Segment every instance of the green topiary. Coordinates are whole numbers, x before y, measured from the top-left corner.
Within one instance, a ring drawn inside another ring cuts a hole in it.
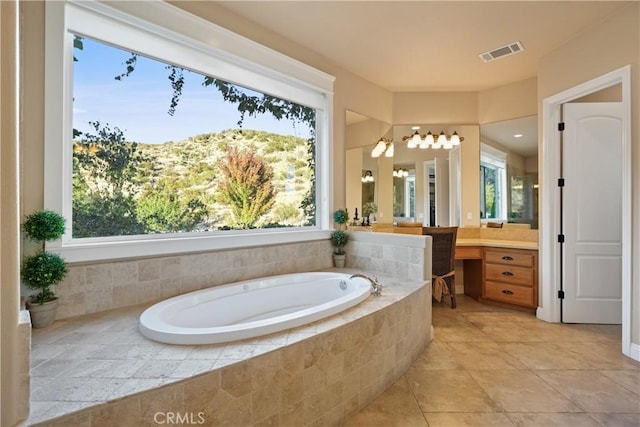
[[[44,210],[33,213],[27,217],[23,225],[24,230],[27,236],[32,240],[45,242],[59,239],[65,233],[65,219],[59,214],[53,211],[48,210]]]
[[[25,257],[22,267],[21,274],[22,282],[29,288],[40,292],[30,297],[30,302],[40,304],[53,300],[56,296],[51,287],[63,280],[67,273],[67,265],[64,259],[57,254],[45,251],[45,242],[59,239],[65,233],[65,218],[53,211],[43,210],[27,216],[23,226],[26,235],[29,239],[42,242],[42,248],[36,254]]]
[[[348,220],[348,214],[346,210],[344,209],[339,209],[334,212],[333,216],[334,222],[340,225],[346,224]]]
[[[330,238],[332,246],[335,248],[334,253],[336,255],[344,255],[345,253],[344,248],[348,242],[348,237],[347,232],[342,229],[344,225],[348,220],[348,213],[346,209],[339,209],[333,212],[333,216],[334,222],[338,225],[338,229],[334,230],[331,235]]]
[[[31,297],[31,301],[40,304],[56,298],[55,293],[51,290],[51,286],[56,284],[63,280],[67,272],[67,266],[65,261],[57,254],[44,251],[39,251],[37,254],[26,257],[24,261],[21,276],[23,283],[29,288],[35,290],[39,290],[39,292]]]
[[[340,230],[334,230],[330,236],[332,246],[335,247],[334,254],[339,255],[344,255],[345,253],[344,248],[348,242],[348,236],[346,231]]]

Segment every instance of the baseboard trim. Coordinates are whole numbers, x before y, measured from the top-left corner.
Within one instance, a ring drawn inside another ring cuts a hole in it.
[[[631,343],[630,348],[629,357],[635,360],[640,362],[640,345],[633,343]]]

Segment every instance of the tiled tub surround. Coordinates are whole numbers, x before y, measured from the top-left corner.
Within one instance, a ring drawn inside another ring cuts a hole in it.
[[[57,310],[57,319],[62,319],[141,304],[147,304],[192,291],[238,281],[281,274],[326,269],[332,266],[331,253],[332,249],[328,240],[299,243],[161,257],[133,260],[70,265],[67,277],[57,287],[56,291],[60,298],[60,304]]]
[[[137,318],[146,306],[133,307],[56,322],[52,327],[33,331],[31,416],[28,424],[58,426],[133,426],[156,425],[171,412],[211,426],[226,425],[339,425],[345,417],[356,412],[384,390],[406,371],[431,340],[431,288],[422,280],[397,279],[379,275],[385,287],[381,297],[370,297],[361,304],[335,316],[295,329],[227,345],[175,346],[149,341],[137,332]]]
[[[387,233],[374,233],[363,231],[349,232],[350,238],[347,248],[346,267],[362,269],[371,273],[403,279],[409,279],[414,280],[421,277],[426,280],[431,280],[431,236],[406,235]]]

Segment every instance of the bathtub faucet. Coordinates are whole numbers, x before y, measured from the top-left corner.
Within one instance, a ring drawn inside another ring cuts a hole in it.
[[[373,288],[371,293],[375,296],[380,296],[382,291],[382,285],[375,276],[373,277],[361,273],[357,273],[350,276],[350,280],[352,278],[360,277],[365,279],[369,281]]]

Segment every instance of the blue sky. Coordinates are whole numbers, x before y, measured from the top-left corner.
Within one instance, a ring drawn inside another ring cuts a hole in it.
[[[88,121],[97,121],[122,129],[127,140],[143,143],[163,143],[169,141],[179,141],[199,134],[237,128],[240,114],[234,105],[223,101],[216,88],[202,86],[203,76],[196,73],[185,71],[185,81],[181,98],[174,115],[170,116],[168,112],[173,92],[168,79],[170,72],[163,63],[139,56],[133,74],[118,81],[113,78],[127,70],[125,62],[130,56],[129,52],[84,38],[82,50],[74,49],[74,54],[78,61],[74,63],[74,127],[82,131],[91,130]],[[308,137],[307,125],[285,120],[277,121],[270,114],[256,117],[245,117],[243,129],[258,129],[281,134]]]

